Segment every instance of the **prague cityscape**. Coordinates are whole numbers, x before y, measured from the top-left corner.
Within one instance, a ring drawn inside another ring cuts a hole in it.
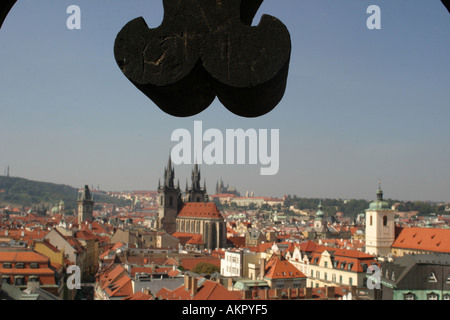
[[[442,0],[411,6],[407,0],[336,3],[331,1],[210,0],[164,0],[158,2],[139,0],[125,6],[122,1],[49,1],[6,0],[0,7],[0,301],[80,301],[99,305],[99,301],[147,301],[146,306],[162,307],[174,316],[270,316],[299,308],[309,301],[405,301],[450,300],[450,169],[449,162],[450,72],[450,10]]]

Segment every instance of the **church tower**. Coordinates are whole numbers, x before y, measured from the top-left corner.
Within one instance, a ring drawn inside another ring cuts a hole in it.
[[[366,222],[365,226],[366,240],[366,253],[377,256],[386,256],[390,254],[391,246],[395,239],[395,230],[394,211],[390,209],[387,202],[383,200],[383,192],[381,189],[379,181],[379,187],[377,191],[377,200],[371,203],[369,207],[366,211]]]
[[[92,221],[93,219],[93,213],[94,199],[93,195],[91,195],[88,185],[85,185],[84,190],[79,194],[78,199],[78,222],[80,225],[85,221]]]
[[[191,179],[192,179],[191,183],[192,185],[190,190],[186,185],[186,202],[208,202],[208,197],[206,189],[206,182],[204,182],[204,185],[202,189],[200,185],[201,176],[198,164],[195,164],[195,165],[192,171]]]
[[[180,188],[179,184],[175,187],[174,183],[174,179],[175,175],[170,156],[169,157],[168,163],[165,169],[164,176],[164,181],[162,186],[159,181],[158,190],[158,200],[159,208],[158,225],[158,229],[162,229],[170,234],[176,232],[176,218],[178,214],[182,207],[183,203],[181,196]]]

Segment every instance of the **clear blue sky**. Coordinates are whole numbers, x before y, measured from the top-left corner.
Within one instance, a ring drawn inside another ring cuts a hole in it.
[[[113,46],[116,35],[127,22],[142,15],[150,27],[157,27],[163,19],[162,1],[125,0],[19,0],[0,30],[0,168],[2,174],[9,163],[13,176],[80,187],[86,184],[97,186],[104,190],[154,190],[166,164],[173,130],[183,128],[193,131],[194,120],[203,120],[203,128],[234,129],[280,129],[280,170],[276,176],[260,176],[260,166],[228,165],[200,166],[212,194],[218,177],[242,191],[254,191],[256,195],[279,196],[286,194],[322,198],[374,198],[379,178],[386,197],[404,200],[425,200],[450,201],[450,62],[450,16],[439,0],[344,0],[265,0],[259,11],[255,24],[263,13],[277,17],[286,24],[291,33],[293,49],[287,90],[283,100],[273,112],[256,119],[246,119],[233,115],[217,102],[201,114],[188,118],[174,118],[162,112],[124,77],[114,61]],[[381,30],[368,30],[366,8],[373,3],[381,7]],[[81,30],[66,29],[68,5],[78,5],[81,9]],[[184,165],[175,168],[183,188],[192,168]]]

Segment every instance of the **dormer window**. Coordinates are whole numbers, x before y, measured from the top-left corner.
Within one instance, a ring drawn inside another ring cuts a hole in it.
[[[432,293],[427,294],[427,300],[439,300],[439,295],[435,293],[432,292]]]
[[[33,269],[38,269],[39,268],[39,264],[35,262],[34,262],[30,264],[30,267]]]
[[[436,283],[437,281],[437,279],[434,273],[432,272],[427,279],[427,282]]]
[[[19,269],[23,269],[24,267],[24,263],[20,262],[16,263],[16,268]]]
[[[10,269],[12,267],[11,264],[12,263],[6,262],[4,263],[3,264],[3,268]]]
[[[408,293],[404,295],[404,300],[415,300],[415,295],[412,293]]]

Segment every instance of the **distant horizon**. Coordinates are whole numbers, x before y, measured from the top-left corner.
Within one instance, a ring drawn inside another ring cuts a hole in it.
[[[92,190],[106,192],[110,192],[131,193],[140,191],[141,192],[158,192],[157,188],[153,189],[143,189],[135,188],[119,190],[111,189],[104,189],[98,184],[84,184],[80,186],[76,186],[66,183],[57,183],[52,181],[36,180],[28,178],[17,176],[10,175],[9,178],[18,178],[36,182],[48,183],[60,185],[65,185],[71,187],[75,189],[83,189],[86,185]],[[376,189],[374,192],[374,196],[372,199],[351,197],[347,198],[337,197],[322,197],[312,196],[308,197],[299,195],[294,193],[290,193],[281,195],[275,195],[255,194],[254,197],[261,197],[282,198],[285,196],[295,196],[299,198],[313,199],[332,200],[334,199],[339,200],[364,200],[370,202],[376,200]],[[440,203],[450,203],[450,201],[441,200],[436,201],[432,200],[409,200],[399,199],[388,197],[383,197],[383,199],[388,200],[394,200],[404,202],[413,202]],[[240,191],[238,187],[231,185],[235,187],[240,194],[240,197],[245,197],[245,192]],[[184,192],[184,188],[180,184],[180,188],[182,192]],[[208,195],[215,195],[215,193],[208,192]],[[4,175],[0,175],[0,177],[7,177]],[[98,189],[95,187],[101,187]]]

